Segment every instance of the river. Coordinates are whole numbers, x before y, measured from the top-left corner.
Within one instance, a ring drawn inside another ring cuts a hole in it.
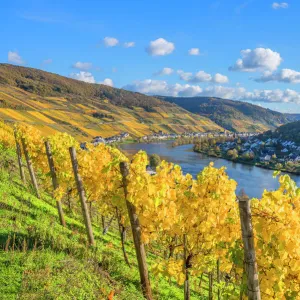
[[[122,150],[123,150],[130,155],[142,150],[146,151],[149,155],[154,153],[159,155],[163,159],[180,165],[184,173],[189,173],[195,177],[201,170],[211,162],[214,162],[215,167],[220,167],[224,166],[227,168],[227,172],[230,177],[237,181],[238,185],[237,191],[244,189],[247,194],[251,197],[260,197],[265,189],[270,190],[274,190],[279,187],[278,180],[273,178],[273,170],[264,169],[259,167],[246,165],[229,161],[219,158],[209,157],[203,154],[192,152],[193,145],[184,145],[173,148],[172,146],[172,141],[150,144],[145,143],[133,144],[125,144],[121,145]],[[298,186],[300,186],[300,175],[289,175],[295,180]]]

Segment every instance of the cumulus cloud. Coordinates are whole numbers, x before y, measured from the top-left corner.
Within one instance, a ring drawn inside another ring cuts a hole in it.
[[[130,48],[135,46],[135,42],[125,42],[124,45],[125,48]]]
[[[124,89],[151,95],[155,95],[178,96],[195,96],[202,92],[202,88],[198,86],[188,85],[189,84],[182,85],[177,83],[175,84],[168,84],[166,81],[146,79],[141,81],[135,81],[131,84],[125,86]]]
[[[153,74],[156,76],[171,75],[174,71],[172,68],[166,67],[161,70]]]
[[[194,74],[190,72],[185,72],[181,70],[176,71],[179,75],[180,79],[190,83],[213,82],[211,83],[225,83],[229,82],[229,81],[228,77],[219,73],[218,73],[213,76],[211,74],[207,73],[204,71],[200,71],[195,74]]]
[[[218,83],[222,83],[222,84],[226,83],[230,82],[229,81],[228,77],[219,73],[216,73],[213,78],[213,82]]]
[[[8,54],[8,62],[19,65],[24,65],[25,63],[25,62],[22,58],[18,53],[13,51],[9,51]]]
[[[81,70],[86,71],[92,68],[92,63],[86,62],[81,62],[79,61],[75,63],[71,66],[74,68]]]
[[[285,9],[289,7],[288,3],[284,2],[278,3],[279,2],[275,2],[272,4],[272,8],[275,9]]]
[[[293,103],[300,104],[300,93],[290,89],[282,90],[278,89],[274,90],[260,90],[248,91],[243,87],[227,87],[219,85],[209,86],[203,89],[199,86],[186,84],[182,85],[177,83],[175,84],[168,84],[166,81],[146,79],[141,81],[136,81],[131,84],[125,86],[124,89],[151,95],[178,96],[190,97],[197,96],[206,96],[245,101],[251,101],[273,103]]]
[[[267,72],[263,74],[260,78],[255,79],[256,82],[267,82],[274,81],[286,83],[300,83],[300,72],[290,69],[283,69],[278,72],[273,73],[271,72]]]
[[[104,82],[99,82],[99,84],[107,85],[108,86],[113,87],[114,85],[113,80],[109,78],[107,78],[102,81]]]
[[[192,48],[188,51],[189,55],[194,55],[195,56],[200,55],[200,49],[198,48]]]
[[[155,40],[150,42],[149,46],[146,49],[146,50],[149,55],[156,56],[164,56],[170,54],[174,51],[175,47],[174,43],[168,41],[163,38],[159,38]]]
[[[71,78],[75,79],[89,83],[96,83],[94,76],[89,72],[81,71],[78,73],[71,73],[70,76]]]
[[[282,59],[279,53],[267,48],[257,48],[252,50],[250,49],[242,50],[241,53],[242,58],[238,59],[234,65],[229,68],[229,70],[234,71],[250,72],[263,71],[274,71],[278,68],[282,61]]]
[[[118,45],[119,43],[118,39],[117,39],[113,37],[105,37],[103,41],[105,46],[108,47],[113,47]]]

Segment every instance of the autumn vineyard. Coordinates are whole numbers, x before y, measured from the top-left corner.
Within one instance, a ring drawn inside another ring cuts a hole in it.
[[[198,174],[197,178],[183,173],[178,165],[164,161],[157,168],[155,175],[151,175],[145,170],[148,163],[147,153],[140,151],[130,160],[118,149],[102,144],[95,147],[89,144],[86,151],[81,149],[78,142],[70,135],[63,133],[57,133],[46,138],[35,128],[27,125],[18,125],[13,128],[0,122],[0,143],[4,149],[13,149],[17,155],[20,177],[23,185],[30,185],[37,197],[42,201],[45,192],[50,193],[56,202],[60,225],[66,227],[65,214],[66,198],[71,199],[73,207],[81,212],[85,227],[88,246],[92,253],[99,251],[97,239],[94,235],[93,226],[94,219],[103,220],[105,232],[114,217],[117,222],[121,240],[120,250],[126,264],[132,268],[139,268],[141,294],[147,299],[156,299],[153,295],[154,286],[150,280],[149,274],[170,280],[175,280],[184,292],[184,299],[190,299],[190,294],[201,286],[202,278],[208,278],[208,299],[300,299],[300,190],[289,176],[276,174],[280,183],[279,189],[275,191],[265,191],[260,199],[249,199],[243,192],[236,196],[237,183],[228,177],[224,168],[217,169],[211,164]],[[128,244],[124,240],[131,240],[130,244],[136,255],[136,262],[128,261]],[[150,254],[153,258],[150,265],[148,258]],[[113,294],[109,294],[107,299],[113,299]],[[10,242],[6,244],[9,251]]]

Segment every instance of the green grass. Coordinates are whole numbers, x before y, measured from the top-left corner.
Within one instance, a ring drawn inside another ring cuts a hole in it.
[[[38,199],[31,193],[31,189],[21,184],[19,180],[13,152],[8,152],[0,148],[0,289],[0,299],[106,299],[110,291],[115,291],[114,299],[124,299],[128,300],[143,299],[140,288],[138,273],[133,245],[130,238],[126,242],[126,247],[132,267],[131,269],[124,263],[119,236],[115,223],[106,235],[102,234],[101,222],[94,218],[93,227],[97,245],[92,249],[88,247],[83,224],[80,215],[75,213],[66,215],[67,228],[63,228],[59,223],[55,202],[47,193],[42,193],[42,200]],[[162,277],[155,277],[151,276],[151,284],[153,289],[154,299],[183,299],[183,287],[179,286],[174,282]],[[193,290],[191,299],[207,299],[207,278],[205,278],[202,291],[203,296]],[[156,258],[154,254],[148,253],[148,260],[150,267]],[[2,163],[11,160],[10,164]]]

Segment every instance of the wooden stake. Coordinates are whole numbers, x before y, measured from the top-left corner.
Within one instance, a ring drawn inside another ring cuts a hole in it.
[[[59,188],[59,184],[58,181],[52,153],[51,148],[49,141],[45,141],[46,154],[47,154],[48,161],[52,182],[54,192]],[[60,222],[62,226],[66,227],[66,223],[64,217],[64,213],[62,207],[61,201],[57,199],[56,198],[56,203],[58,211]]]
[[[120,162],[120,169],[123,179],[123,186],[126,203],[131,225],[134,242],[140,275],[142,290],[144,297],[148,300],[152,300],[152,294],[150,282],[149,278],[147,265],[145,248],[141,238],[141,230],[139,221],[138,216],[136,212],[136,207],[132,203],[128,201],[128,192],[127,188],[128,184],[127,176],[129,175],[129,164],[125,162]]]
[[[127,265],[131,268],[131,266],[127,255],[125,246],[126,230],[125,226],[121,223],[121,214],[120,216],[117,206],[116,208],[116,213],[117,219],[119,230],[121,241],[122,250],[124,259]]]
[[[187,238],[186,234],[183,235],[184,253],[184,268],[185,274],[184,291],[184,300],[190,300],[190,294],[189,277],[189,271],[187,250]]]
[[[17,133],[15,128],[14,130],[14,134],[16,146],[16,150],[18,162],[20,174],[21,179],[24,184],[26,183],[25,174],[22,162],[22,158],[21,147],[19,142],[17,138]]]
[[[251,216],[251,210],[249,198],[244,194],[238,197],[239,203],[239,207],[241,227],[244,249],[244,259],[245,269],[247,280],[247,291],[249,300],[259,300],[261,299],[259,283],[257,267],[256,256],[255,252],[253,232]]]
[[[213,275],[211,271],[209,274],[209,300],[212,300],[213,298]]]
[[[33,186],[34,187],[37,198],[41,198],[40,196],[39,189],[36,177],[35,175],[33,166],[32,161],[29,154],[25,139],[23,137],[21,140],[27,164],[27,165],[31,179]]]
[[[105,216],[101,215],[102,228],[102,232],[104,233],[105,227]]]
[[[217,296],[218,300],[222,299],[221,298],[220,282],[220,259],[218,259],[217,262],[217,277],[218,287]]]
[[[84,220],[88,238],[90,246],[95,244],[92,227],[89,214],[87,205],[87,201],[85,193],[83,186],[82,178],[78,172],[78,163],[76,154],[76,150],[74,147],[70,147],[69,150],[73,168],[75,180],[77,185],[77,188],[79,196],[81,203],[82,212]]]

